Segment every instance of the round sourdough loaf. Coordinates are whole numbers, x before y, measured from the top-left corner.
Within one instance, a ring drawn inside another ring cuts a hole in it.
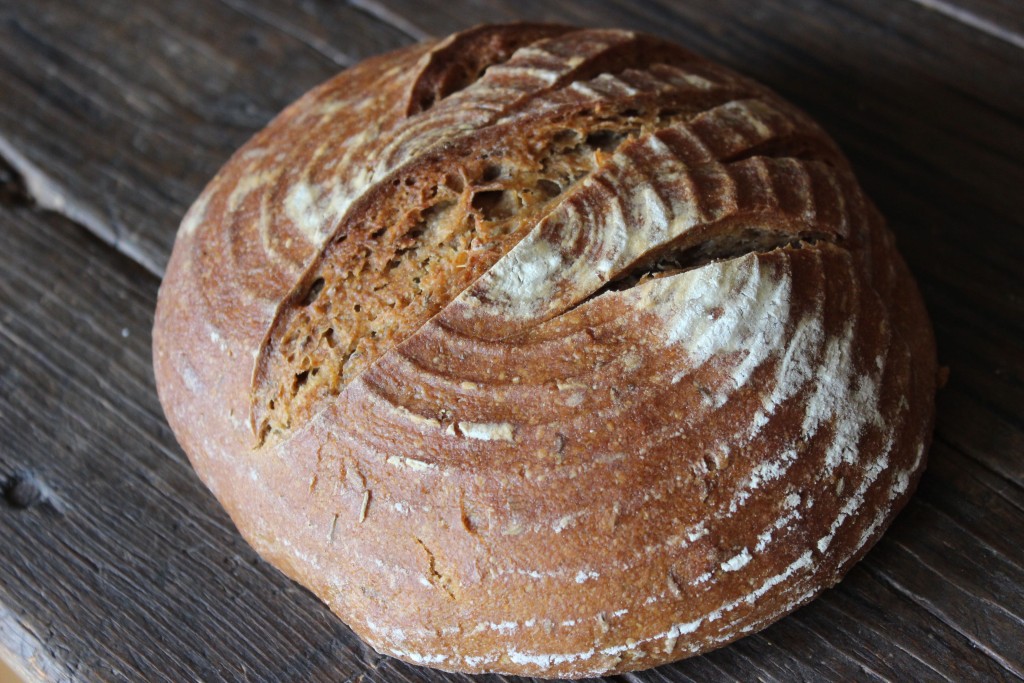
[[[155,376],[168,420],[199,474],[260,554],[317,595],[377,651],[447,670],[577,677],[644,668],[704,652],[764,627],[833,585],[873,544],[908,498],[924,466],[933,417],[936,369],[932,332],[919,294],[879,214],[864,196],[841,153],[815,123],[764,87],[663,40],[626,31],[514,24],[483,27],[367,60],[308,93],[238,151],[208,186],[183,221],[160,294],[154,333]]]

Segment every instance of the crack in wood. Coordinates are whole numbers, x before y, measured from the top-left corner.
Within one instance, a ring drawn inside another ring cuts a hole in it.
[[[914,652],[907,649],[897,641],[891,639],[871,622],[865,622],[862,626],[862,632],[851,634],[865,640],[865,647],[871,647],[863,633],[869,631],[877,637],[893,645],[907,656],[929,670],[936,680],[953,681],[950,677]],[[850,634],[849,630],[838,626],[845,614],[841,607],[826,601],[821,601],[821,609],[834,615],[832,619],[833,623],[837,624],[837,628],[846,634]],[[842,590],[846,580],[842,583],[836,590]],[[862,599],[858,596],[853,598],[858,600]],[[883,656],[883,653],[875,653]]]
[[[885,683],[897,683],[890,678],[873,669],[867,662],[848,651],[843,651],[842,656],[853,668],[860,669],[859,673],[867,674],[873,680]],[[796,628],[805,633],[810,637],[822,643],[824,647],[831,647],[831,643],[819,632],[806,624],[800,619],[794,619],[793,624]],[[849,674],[844,675],[844,672],[828,664],[821,662],[832,672],[835,681],[847,679]],[[762,631],[755,635],[771,643]],[[867,680],[862,679],[858,676],[858,680]]]
[[[994,650],[988,645],[964,630],[960,625],[950,618],[930,600],[923,596],[904,586],[896,579],[877,567],[868,565],[866,570],[894,592],[925,611],[938,621],[964,638],[972,647],[986,656],[1003,670],[1017,678],[1024,678],[1024,672],[1018,670],[999,653]]]
[[[293,38],[324,57],[336,66],[346,69],[352,66],[356,61],[350,56],[294,25],[281,16],[257,9],[236,0],[220,0],[223,4],[246,18],[260,22]]]
[[[936,517],[944,518],[949,525],[964,532],[964,536],[969,536],[980,546],[980,550],[989,553],[1000,563],[1008,565],[1019,574],[1024,574],[1024,568],[1002,551],[995,547],[982,536],[975,532],[974,533],[954,517],[932,503],[927,499],[922,497],[921,500],[914,499],[916,505],[930,510]],[[978,574],[983,574],[992,569],[992,562],[983,565],[975,556],[969,554],[964,556],[964,563],[972,566]],[[987,598],[978,598],[992,605],[997,610],[1004,612],[1024,626],[1024,612],[1018,614],[1008,609],[1004,606]],[[913,555],[913,551],[901,541],[895,542]]]
[[[960,5],[942,0],[910,0],[914,3],[952,19],[971,28],[1008,43],[1018,48],[1024,49],[1024,35],[1010,28],[1003,26]]]
[[[936,442],[965,458],[995,478],[1008,484],[1012,490],[1024,493],[1024,488],[1021,483],[1014,480],[1004,473],[993,468],[991,464],[979,458],[952,441],[937,429],[933,438]],[[1007,497],[1004,492],[996,491],[997,495],[1003,498],[1015,508],[1024,511],[1024,494],[1018,501]]]
[[[349,5],[403,33],[418,43],[433,38],[431,34],[413,23],[408,19],[388,8],[376,0],[348,0]]]
[[[134,242],[123,238],[116,226],[103,220],[90,208],[76,198],[70,196],[60,183],[21,154],[9,140],[0,134],[0,161],[7,177],[5,182],[4,172],[0,171],[0,206],[28,208],[37,211],[58,214],[161,279],[163,275],[163,268],[145,255]]]

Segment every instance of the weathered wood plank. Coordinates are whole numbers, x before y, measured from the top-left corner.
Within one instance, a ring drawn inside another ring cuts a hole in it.
[[[410,42],[407,37],[357,9],[341,4],[301,3],[285,6],[265,0],[180,0],[142,3],[123,0],[86,4],[49,1],[26,3],[0,2],[0,156],[10,156],[38,187],[41,201],[85,225],[153,272],[161,272],[169,253],[178,220],[206,182],[234,150],[281,109],[305,91],[358,59]]]
[[[762,633],[704,657],[624,678],[635,681],[845,679],[858,680],[1013,680],[1024,674],[1020,642],[1024,642],[1024,375],[1024,289],[1017,263],[1023,246],[1024,93],[1018,88],[1020,51],[1010,42],[921,3],[783,2],[698,4],[510,0],[458,3],[358,0],[351,8],[312,2],[289,7],[265,0],[203,0],[132,4],[117,0],[80,10],[50,1],[16,5],[0,2],[0,155],[10,155],[35,175],[35,196],[79,221],[155,272],[166,258],[177,217],[229,152],[292,97],[361,55],[484,21],[529,18],[630,26],[672,37],[771,84],[820,118],[851,155],[870,194],[888,215],[933,312],[942,360],[953,370],[949,387],[940,398],[936,445],[918,495],[876,549],[835,590]],[[432,681],[469,679],[415,669],[368,651],[312,598],[257,559],[189,469],[162,419],[150,379],[148,334],[157,281],[61,218],[28,209],[0,166],[0,239],[0,588],[0,646],[49,679]],[[1000,0],[957,0],[980,16],[999,17]]]
[[[1024,15],[1017,0],[911,0],[914,2],[1014,46],[1024,49]]]

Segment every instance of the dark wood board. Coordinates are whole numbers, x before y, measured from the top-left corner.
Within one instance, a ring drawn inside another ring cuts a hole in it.
[[[267,0],[179,0],[140,2],[121,0],[99,3],[2,1],[0,7],[0,151],[23,170],[40,203],[72,217],[152,271],[160,273],[170,252],[177,222],[198,191],[237,147],[267,122],[279,110],[313,86],[361,58],[408,43],[411,38],[348,5],[305,2],[286,6]]]
[[[919,492],[876,548],[837,588],[763,632],[712,654],[618,680],[651,681],[760,680],[1017,680],[1024,677],[1024,281],[1017,262],[1024,249],[1024,75],[1023,10],[1010,0],[690,2],[606,0],[356,1],[187,0],[85,3],[0,0],[0,159],[0,221],[0,653],[33,678],[49,680],[230,680],[421,681],[470,680],[400,664],[365,647],[313,597],[258,559],[192,472],[162,418],[152,382],[148,339],[156,290],[182,212],[232,150],[301,92],[364,56],[484,21],[539,19],[629,27],[660,33],[758,78],[811,111],[848,151],[867,189],[888,217],[929,304],[950,383],[940,396],[935,444]]]

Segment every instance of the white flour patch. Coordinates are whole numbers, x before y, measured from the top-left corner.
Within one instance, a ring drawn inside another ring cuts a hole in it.
[[[662,320],[666,343],[683,345],[693,367],[703,365],[715,357],[737,354],[741,357],[731,370],[729,386],[723,387],[711,399],[712,408],[723,405],[732,391],[746,385],[758,367],[784,347],[785,323],[789,316],[792,281],[788,270],[763,268],[756,257],[746,257],[712,264],[650,283],[646,303]]]
[[[598,650],[594,648],[576,653],[527,653],[512,649],[507,653],[510,660],[518,664],[530,664],[543,667],[588,660],[599,654],[607,656],[615,656],[624,652],[636,650],[640,645],[654,641],[663,641],[696,632],[703,624],[719,620],[727,613],[744,603],[751,605],[779,584],[812,565],[812,553],[808,550],[794,561],[782,572],[767,579],[756,589],[744,596],[723,605],[711,612],[694,620],[675,624],[668,630],[651,636]],[[496,660],[499,655],[487,655]],[[724,637],[729,637],[727,632]]]
[[[480,285],[486,292],[486,296],[490,301],[486,308],[494,308],[509,320],[527,320],[544,311],[553,294],[553,284],[559,279],[559,272],[563,266],[562,255],[557,247],[544,239],[534,230],[500,260],[493,267],[482,279]],[[466,296],[475,289],[467,290]]]
[[[438,469],[436,464],[401,456],[388,456],[385,461],[391,465],[398,467],[403,467],[415,471],[429,471]]]
[[[871,425],[880,426],[884,423],[878,409],[879,396],[877,379],[860,374],[855,366],[853,352],[855,321],[847,322],[841,335],[832,338],[826,343],[823,360],[816,372],[817,381],[814,392],[807,403],[802,429],[805,438],[811,438],[823,424],[833,422],[833,438],[825,453],[823,476],[828,478],[842,462],[854,463],[857,459],[859,442],[866,426]]]
[[[741,552],[725,562],[721,563],[721,569],[726,572],[733,572],[743,568],[751,561],[752,557],[748,548],[744,548]]]
[[[489,441],[505,441],[510,442],[514,441],[514,430],[512,425],[504,422],[500,423],[486,423],[458,422],[458,428],[465,437],[478,440]]]
[[[302,234],[313,244],[320,244],[341,219],[351,203],[351,199],[341,186],[326,186],[304,182],[297,182],[289,190],[284,203],[285,214]]]
[[[787,449],[780,454],[778,458],[765,461],[755,466],[744,484],[731,500],[728,510],[730,516],[736,513],[740,507],[744,506],[751,496],[753,491],[757,490],[763,483],[780,479],[796,461],[798,454],[794,449]]]

